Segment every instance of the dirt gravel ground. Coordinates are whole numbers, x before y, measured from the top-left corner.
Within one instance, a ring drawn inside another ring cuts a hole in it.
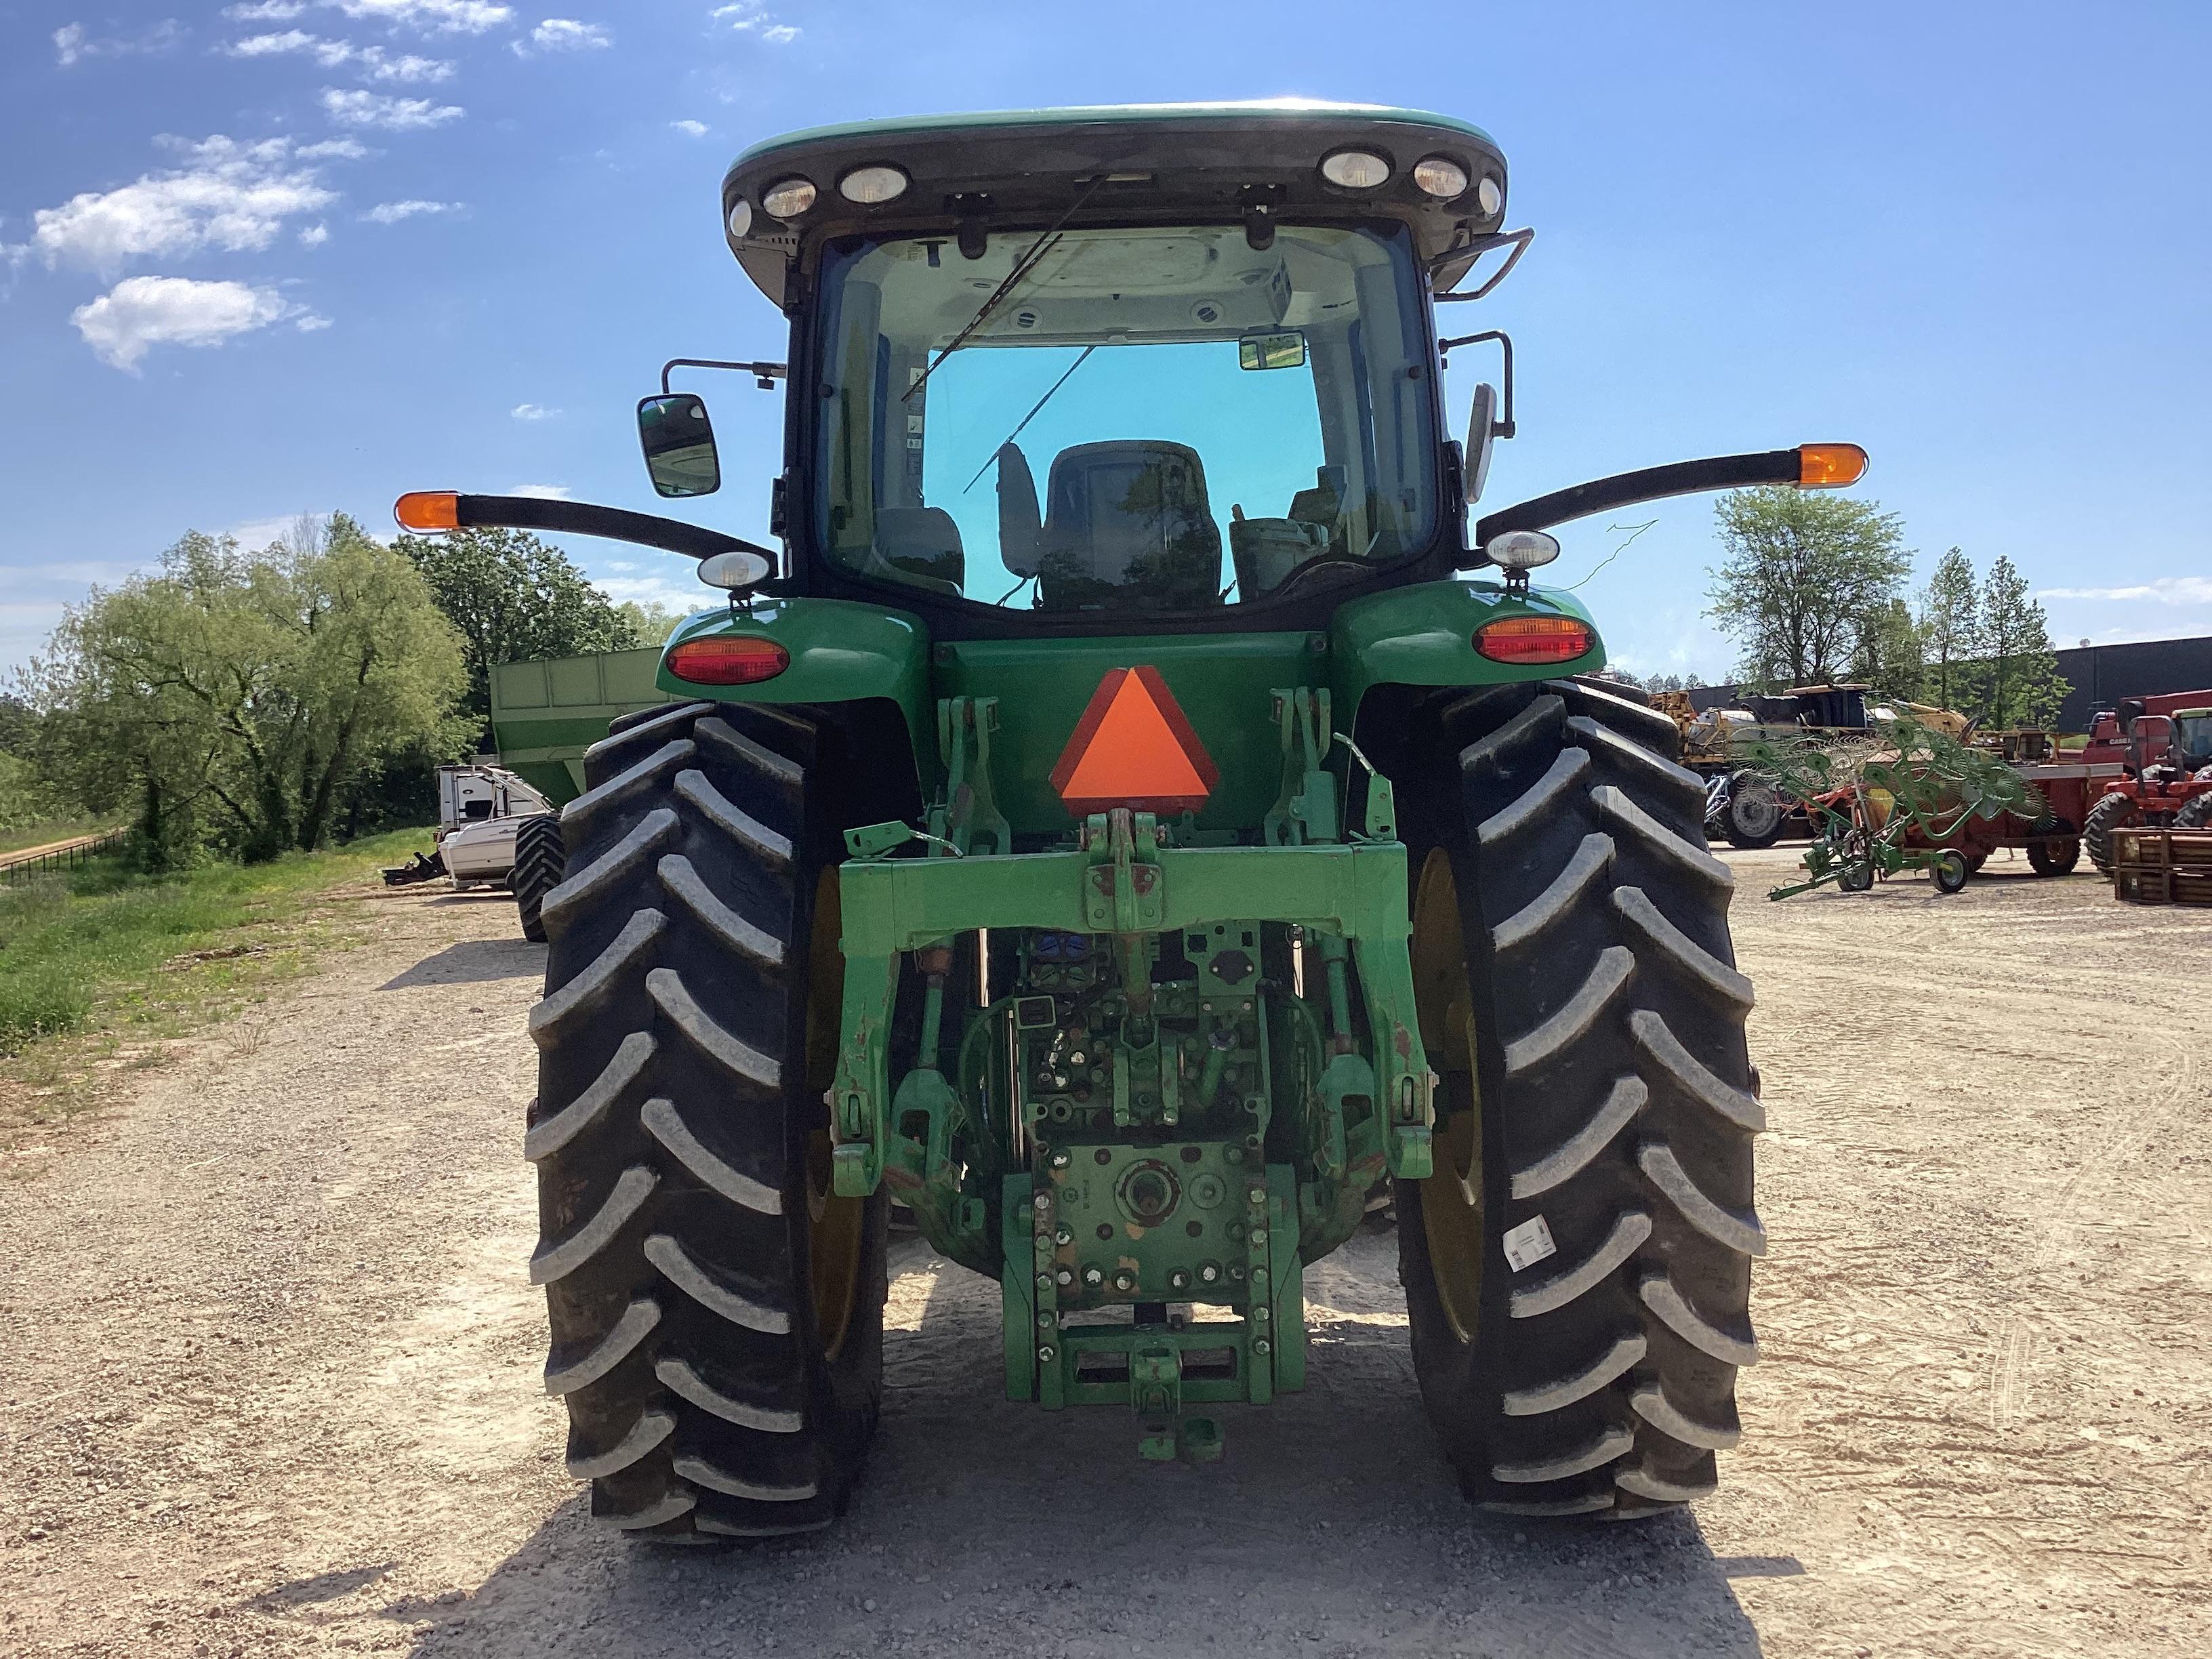
[[[534,1240],[534,1194],[518,1150],[533,1064],[523,1023],[543,966],[501,899],[362,895],[378,934],[287,994],[273,1020],[218,1032],[105,1123],[70,1135],[0,1188],[0,1653],[95,1655],[1012,1655],[1231,1654],[2187,1656],[2212,1650],[2212,1105],[2205,1062],[2212,916],[2118,906],[2094,878],[2038,882],[2002,860],[1955,899],[1919,880],[1766,904],[1790,853],[1737,854],[1739,954],[1759,986],[1753,1037],[1774,1128],[1764,1141],[1760,1206],[1774,1243],[1753,1291],[1767,1360],[1742,1382],[1746,1440],[1695,1514],[1604,1528],[1502,1520],[1468,1510],[1435,1457],[1411,1378],[1392,1239],[1368,1235],[1310,1274],[1314,1355],[1306,1393],[1230,1419],[1228,1459],[1204,1471],[1139,1462],[1133,1422],[1104,1410],[1049,1415],[999,1398],[995,1290],[908,1243],[897,1248],[883,1437],[848,1522],[830,1535],[744,1551],[658,1553],[595,1529],[561,1468],[562,1413],[538,1393],[543,1316],[522,1270]]]

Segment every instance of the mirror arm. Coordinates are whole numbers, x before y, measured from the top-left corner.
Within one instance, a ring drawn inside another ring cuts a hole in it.
[[[1440,362],[1447,367],[1449,349],[1495,339],[1500,344],[1503,360],[1503,419],[1493,424],[1493,432],[1499,439],[1510,439],[1515,435],[1514,398],[1514,355],[1511,339],[1503,330],[1491,330],[1467,336],[1438,339]]]
[[[670,374],[677,367],[696,367],[735,371],[754,374],[760,390],[771,390],[775,380],[787,378],[787,365],[782,362],[714,360],[679,358],[670,360],[663,367],[660,378],[662,395],[668,395],[672,392]]]
[[[1648,468],[1599,479],[1499,509],[1479,520],[1473,540],[1478,550],[1498,535],[1514,530],[1542,529],[1586,515],[1674,495],[1767,485],[1799,485],[1802,471],[1800,450],[1792,447],[1769,452],[1725,456]]]
[[[781,563],[775,551],[714,530],[678,520],[585,502],[520,496],[459,494],[455,498],[455,528],[502,527],[581,534],[628,542],[700,559],[721,552],[741,551],[765,556],[775,568]]]

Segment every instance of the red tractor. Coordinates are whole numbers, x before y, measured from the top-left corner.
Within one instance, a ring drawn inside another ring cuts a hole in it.
[[[2083,842],[2098,869],[2109,873],[2113,866],[2113,832],[2134,826],[2199,829],[2212,825],[2212,689],[2123,700],[2115,709],[2097,711],[2081,759],[2086,763],[2119,761],[2125,771],[2090,804],[2083,825]]]

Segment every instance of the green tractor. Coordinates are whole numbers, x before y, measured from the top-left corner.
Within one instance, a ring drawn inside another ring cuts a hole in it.
[[[572,502],[434,493],[402,501],[410,529],[501,525],[604,535],[691,554],[728,603],[690,618],[666,646],[658,684],[683,701],[616,720],[561,816],[568,873],[542,902],[550,951],[526,1152],[539,1171],[551,1391],[569,1408],[568,1467],[612,1525],[655,1537],[788,1534],[830,1525],[860,1472],[882,1394],[888,1209],[896,1199],[938,1252],[1001,1286],[1004,1386],[1015,1401],[1125,1410],[1146,1456],[1218,1455],[1223,1406],[1261,1404],[1306,1381],[1304,1278],[1393,1182],[1416,1374],[1443,1449],[1471,1499],[1511,1514],[1640,1516],[1699,1498],[1739,1431],[1733,1380],[1752,1361],[1753,1138],[1764,1122],[1727,922],[1731,872],[1706,849],[1701,782],[1677,764],[1674,725],[1612,684],[1589,615],[1528,574],[1559,552],[1547,526],[1639,500],[1737,485],[1850,483],[1865,457],[1843,444],[1653,467],[1473,518],[1495,440],[1513,432],[1510,344],[1493,331],[1440,340],[1439,311],[1490,292],[1530,240],[1504,228],[1506,164],[1488,136],[1452,118],[1386,108],[1292,104],[1066,110],[867,123],[779,137],[740,156],[722,186],[728,246],[790,325],[788,363],[722,364],[788,388],[769,548],[683,522]],[[664,378],[639,413],[650,476],[663,496],[704,495],[721,474],[706,407]],[[1444,351],[1498,346],[1505,396],[1479,387],[1462,446],[1442,399]]]

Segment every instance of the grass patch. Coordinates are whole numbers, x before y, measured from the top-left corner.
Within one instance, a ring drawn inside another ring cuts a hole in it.
[[[217,865],[160,879],[137,875],[109,859],[0,891],[0,1115],[41,1121],[78,1109],[99,1093],[98,1079],[122,1066],[158,1063],[164,1043],[264,996],[274,983],[305,969],[318,949],[349,942],[357,924],[349,907],[321,902],[329,889],[366,879],[426,844],[427,832],[415,829],[365,839],[331,852],[293,855],[261,866]]]

